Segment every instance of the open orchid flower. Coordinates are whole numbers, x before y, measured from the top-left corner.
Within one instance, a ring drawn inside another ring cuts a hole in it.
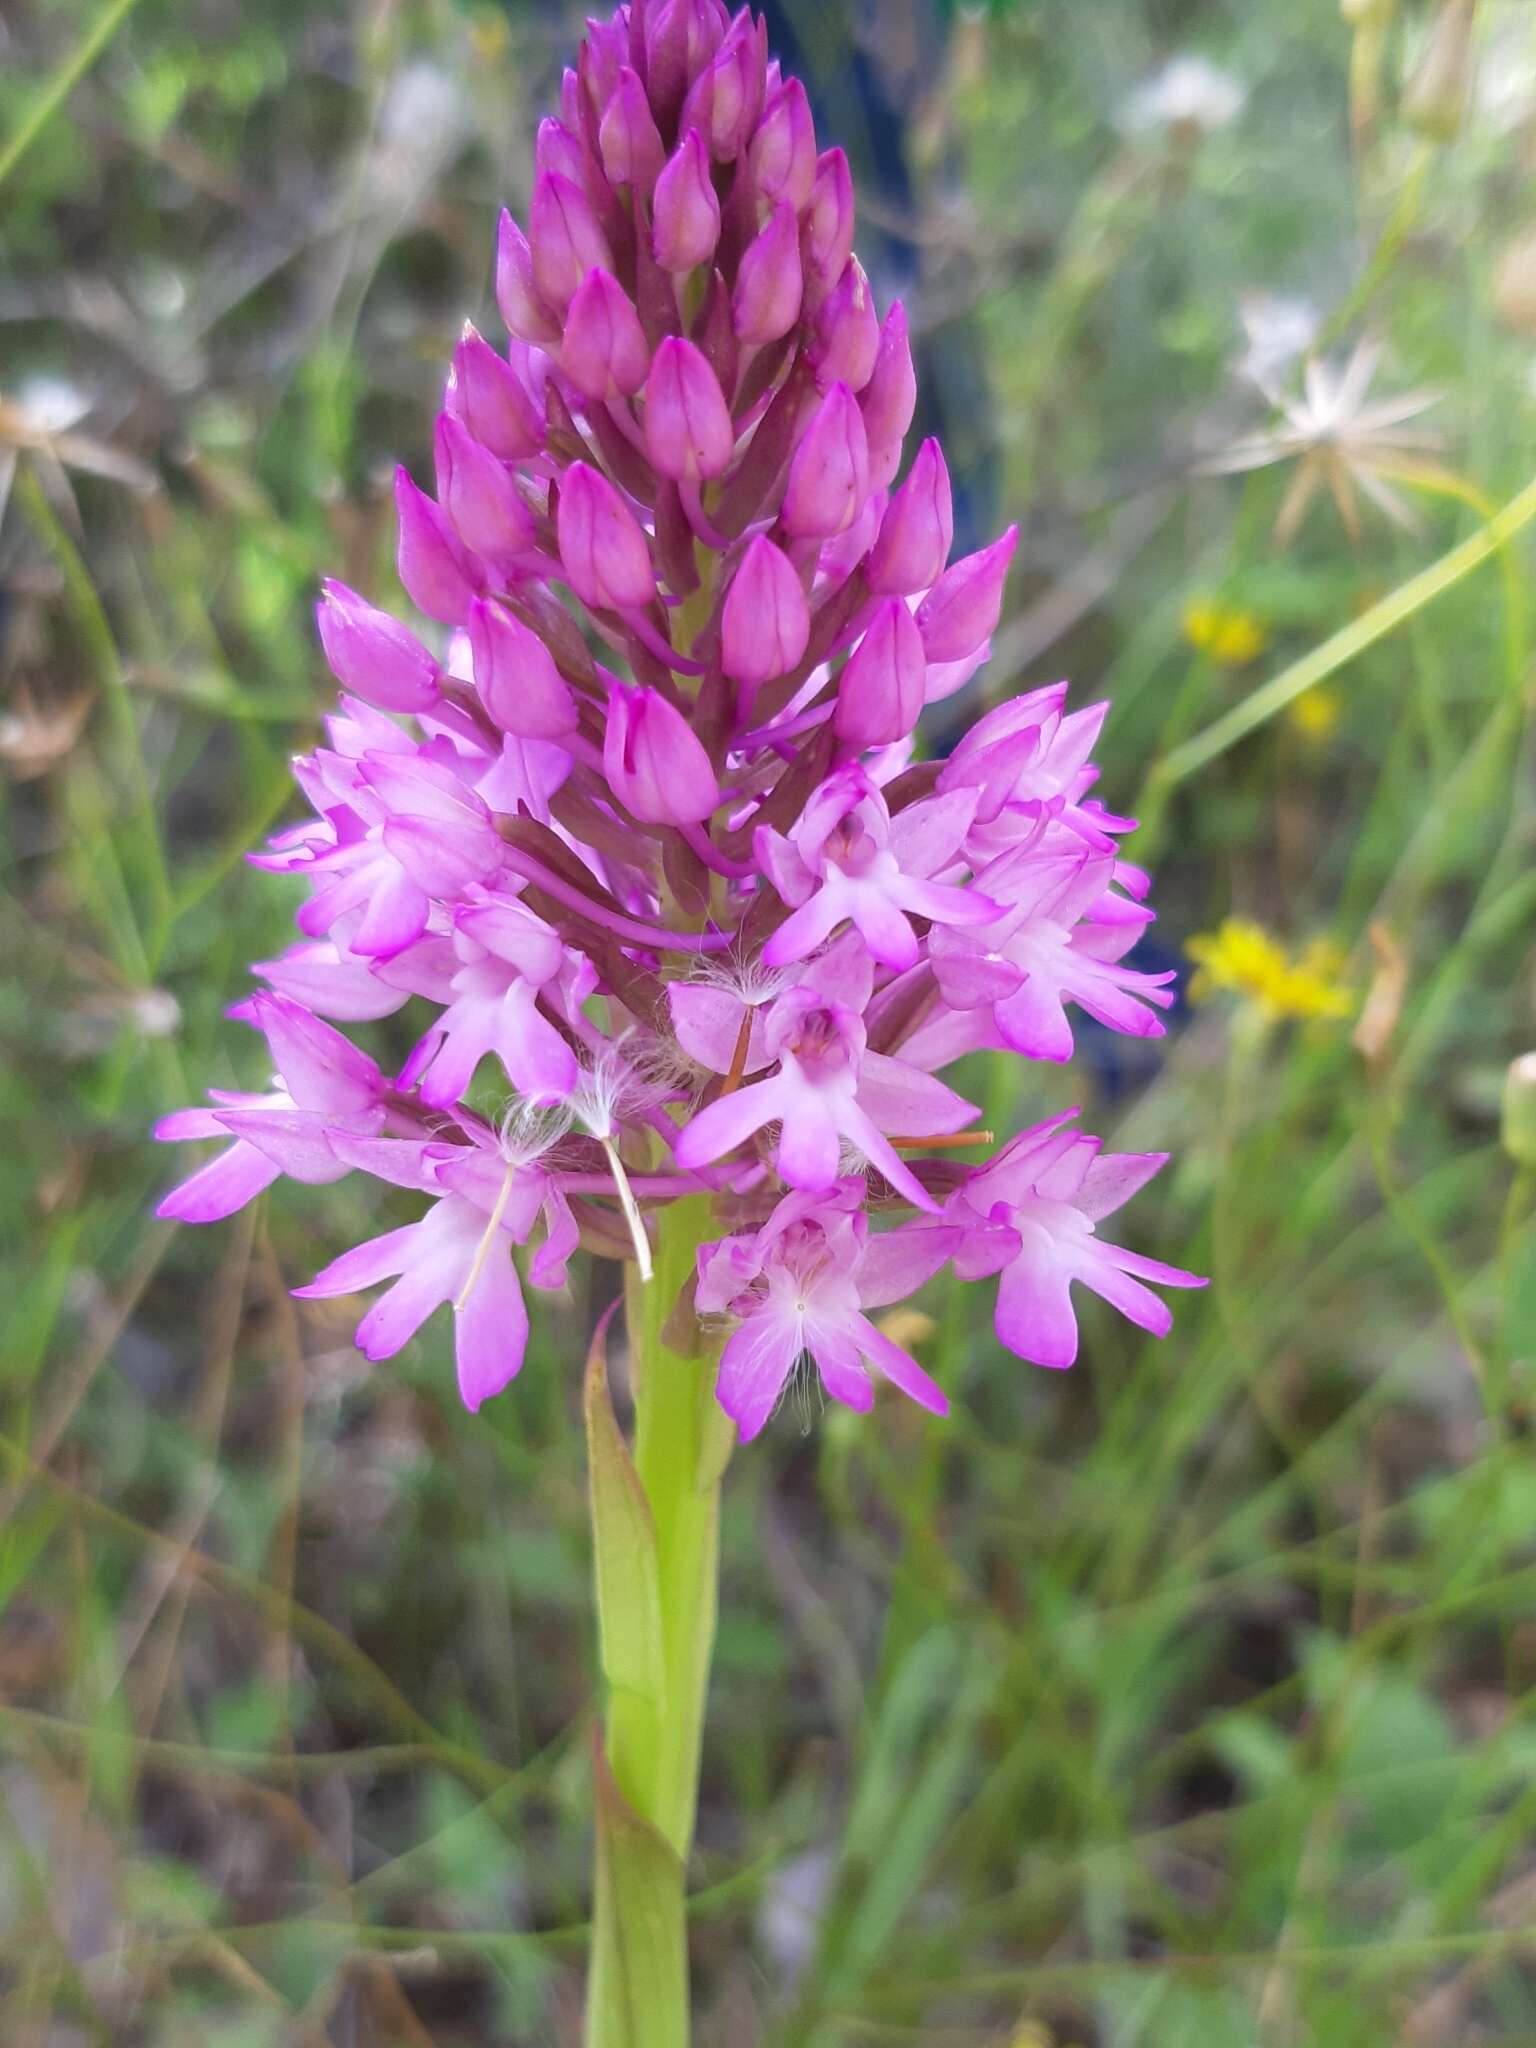
[[[1069,1293],[1079,1282],[1155,1337],[1169,1333],[1172,1313],[1144,1282],[1179,1288],[1202,1287],[1205,1281],[1186,1271],[1106,1243],[1096,1235],[1096,1224],[1121,1207],[1166,1163],[1166,1154],[1104,1155],[1099,1140],[1072,1128],[1075,1110],[1022,1132],[985,1169],[970,1178],[946,1207],[946,1219],[963,1233],[953,1254],[956,1270],[964,1278],[1001,1274],[995,1323],[1000,1342],[1031,1363],[1052,1368],[1070,1367],[1078,1354],[1078,1331]]]
[[[737,1324],[721,1352],[718,1396],[745,1440],[759,1434],[803,1357],[810,1358],[828,1395],[847,1406],[865,1412],[874,1404],[873,1371],[936,1415],[949,1412],[946,1397],[922,1367],[871,1322],[865,1312],[903,1298],[935,1272],[963,1237],[960,1229],[911,1225],[876,1235],[870,1231],[861,1181],[849,1177],[818,1193],[795,1191],[779,1201],[759,1231],[714,1243],[700,1251],[696,1303],[700,1313],[729,1315]]]

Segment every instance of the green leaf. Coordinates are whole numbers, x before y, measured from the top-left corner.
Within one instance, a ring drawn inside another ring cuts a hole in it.
[[[665,1709],[665,1677],[656,1537],[652,1512],[614,1414],[606,1372],[605,1343],[611,1308],[599,1323],[590,1348],[584,1382],[584,1411],[587,1434],[601,1659],[610,1686],[652,1699],[659,1715]]]
[[[596,1877],[593,1939],[586,2031],[587,2048],[680,2048],[688,2039],[687,1974],[682,1864],[661,1833],[638,1815],[621,1793],[599,1741],[594,1743],[596,1806]]]

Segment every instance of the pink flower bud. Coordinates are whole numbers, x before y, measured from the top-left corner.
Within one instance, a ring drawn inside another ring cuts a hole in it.
[[[818,313],[813,361],[819,389],[840,381],[856,392],[868,385],[878,357],[880,330],[867,277],[857,259],[850,259],[832,292],[827,297]]]
[[[855,224],[854,189],[846,155],[840,147],[825,151],[818,159],[805,228],[805,264],[812,280],[822,288],[829,288],[838,280],[852,252]]]
[[[528,241],[505,208],[499,216],[495,284],[496,302],[510,334],[526,342],[545,343],[559,339],[559,326],[549,308],[544,304],[535,281],[532,256]]]
[[[430,653],[404,625],[377,609],[343,583],[329,578],[322,583],[322,599],[316,608],[316,620],[327,663],[341,686],[367,703],[386,711],[412,713],[427,709],[438,700],[438,665]]]
[[[804,432],[790,464],[781,515],[786,530],[796,539],[824,539],[843,531],[857,518],[869,486],[866,432],[858,404],[846,386],[836,382],[825,395]]]
[[[644,430],[647,450],[656,472],[675,481],[696,481],[717,476],[726,468],[735,449],[735,432],[719,382],[703,354],[692,342],[670,335],[659,344],[646,386]]]
[[[784,200],[798,213],[810,200],[816,172],[817,160],[813,120],[804,87],[796,78],[781,86],[767,104],[749,146],[748,161],[753,181],[760,198],[770,203]]]
[[[543,440],[543,421],[528,392],[508,361],[499,355],[468,322],[453,357],[453,366],[445,396],[446,409],[484,446],[504,461],[514,461],[536,452]]]
[[[802,286],[798,223],[793,210],[786,202],[777,203],[766,225],[748,246],[741,257],[732,303],[735,332],[742,341],[761,345],[778,339],[793,327],[800,314]]]
[[[720,802],[719,788],[707,754],[682,713],[656,691],[617,685],[612,692],[605,731],[603,755],[605,775],[618,800],[642,823],[693,824],[707,818]]]
[[[732,162],[747,141],[761,106],[764,70],[755,25],[749,12],[739,15],[710,63],[701,71],[685,98],[681,119],[682,128],[697,128],[717,162]]]
[[[444,623],[461,624],[476,593],[476,575],[452,530],[444,511],[420,490],[402,466],[396,471],[395,494],[399,526],[397,564],[400,580],[412,602],[425,614]]]
[[[646,71],[649,100],[662,122],[672,122],[682,103],[689,83],[714,53],[726,25],[723,11],[709,5],[707,0],[664,0],[664,4],[647,7],[645,14]]]
[[[580,143],[574,133],[562,122],[548,116],[539,123],[535,146],[535,172],[557,173],[585,192],[588,176],[588,165]]]
[[[587,464],[575,461],[566,471],[560,485],[557,524],[558,549],[571,587],[584,604],[623,612],[641,607],[655,598],[655,582],[646,538],[635,517],[612,484]]]
[[[584,191],[569,179],[557,173],[543,173],[536,179],[530,209],[530,242],[534,279],[543,300],[557,313],[564,313],[584,275],[593,267],[612,269],[612,258],[605,237]]]
[[[720,233],[720,206],[710,178],[708,156],[697,130],[689,129],[657,179],[653,210],[653,251],[657,264],[668,273],[680,274],[707,260],[714,252]]]
[[[806,651],[810,628],[809,609],[800,578],[783,552],[763,534],[749,542],[728,591],[723,609],[721,664],[727,676],[752,688],[793,671]]]
[[[620,71],[600,124],[599,143],[604,169],[613,184],[632,187],[642,195],[649,196],[665,160],[664,146],[641,81],[635,71],[626,65]]]
[[[507,346],[507,358],[514,375],[527,394],[535,417],[540,423],[540,443],[541,447],[547,411],[547,386],[552,366],[550,356],[545,348],[512,337]]]
[[[932,437],[923,442],[907,478],[889,504],[865,570],[871,590],[880,594],[906,594],[930,588],[942,574],[953,539],[953,512],[950,479],[939,442]]]
[[[927,659],[938,664],[958,660],[969,654],[991,635],[998,623],[1005,580],[1017,544],[1018,528],[1011,525],[996,542],[954,564],[941,576],[919,608],[916,617]]]
[[[502,730],[524,738],[557,740],[572,732],[577,722],[575,701],[542,640],[499,604],[478,598],[469,610],[468,629],[475,688],[489,716]]]
[[[520,496],[508,468],[478,442],[456,418],[445,412],[436,423],[434,443],[439,499],[462,543],[489,564],[505,566],[534,545],[535,527],[531,512]]]
[[[600,114],[612,96],[621,69],[628,63],[629,49],[627,24],[620,17],[605,23],[589,17],[587,24],[587,34],[578,56],[578,71],[594,114]]]
[[[894,301],[882,326],[874,368],[860,398],[869,441],[872,487],[882,488],[890,482],[899,467],[903,441],[915,411],[917,390],[905,311],[901,301]]]
[[[834,725],[838,737],[861,749],[896,742],[912,732],[921,713],[925,694],[926,666],[922,637],[907,605],[896,596],[879,604],[865,633],[839,676]]]
[[[611,271],[595,268],[589,271],[570,301],[561,348],[561,366],[585,397],[600,399],[632,395],[644,382],[649,362],[649,350],[635,307]]]

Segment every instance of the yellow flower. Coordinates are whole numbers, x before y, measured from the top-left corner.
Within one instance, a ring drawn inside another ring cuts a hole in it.
[[[487,65],[503,58],[509,43],[509,35],[506,21],[499,11],[488,9],[476,9],[470,20],[469,37],[476,58]]]
[[[1228,918],[1214,934],[1195,935],[1186,943],[1186,952],[1199,968],[1188,990],[1193,1001],[1205,1001],[1218,992],[1232,992],[1255,1004],[1267,1018],[1321,1019],[1346,1017],[1354,1007],[1352,995],[1338,981],[1343,955],[1327,941],[1313,941],[1293,962],[1283,946],[1254,921]]]
[[[876,1326],[882,1335],[905,1350],[911,1350],[934,1335],[938,1325],[932,1316],[908,1305],[888,1311],[877,1319]]]
[[[1323,685],[1315,685],[1296,699],[1289,709],[1288,718],[1293,727],[1310,741],[1321,745],[1329,739],[1337,727],[1341,711],[1341,702],[1337,693]]]
[[[1221,666],[1242,666],[1256,658],[1268,644],[1268,633],[1263,623],[1253,614],[1211,599],[1197,598],[1187,603],[1182,618],[1183,630],[1189,643]]]

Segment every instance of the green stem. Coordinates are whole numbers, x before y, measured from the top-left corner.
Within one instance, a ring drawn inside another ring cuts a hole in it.
[[[672,1204],[659,1219],[652,1282],[631,1284],[627,1305],[636,1420],[632,1461],[614,1423],[599,1349],[589,1369],[587,1402],[597,1607],[603,1665],[609,1692],[597,1789],[597,1872],[587,2018],[587,2048],[686,2048],[688,2036],[685,1909],[686,1867],[693,1839],[704,1708],[715,1631],[720,1480],[732,1441],[730,1426],[713,1400],[713,1359],[683,1356],[667,1345],[663,1329],[693,1271],[698,1245],[714,1234],[707,1197]]]
[[[1536,516],[1536,485],[1534,481],[1496,512],[1481,528],[1226,712],[1202,732],[1176,746],[1152,766],[1136,806],[1143,825],[1138,843],[1144,859],[1149,841],[1158,839],[1167,803],[1174,787],[1211,763],[1302,695],[1461,581],[1493,555],[1503,550]]]

